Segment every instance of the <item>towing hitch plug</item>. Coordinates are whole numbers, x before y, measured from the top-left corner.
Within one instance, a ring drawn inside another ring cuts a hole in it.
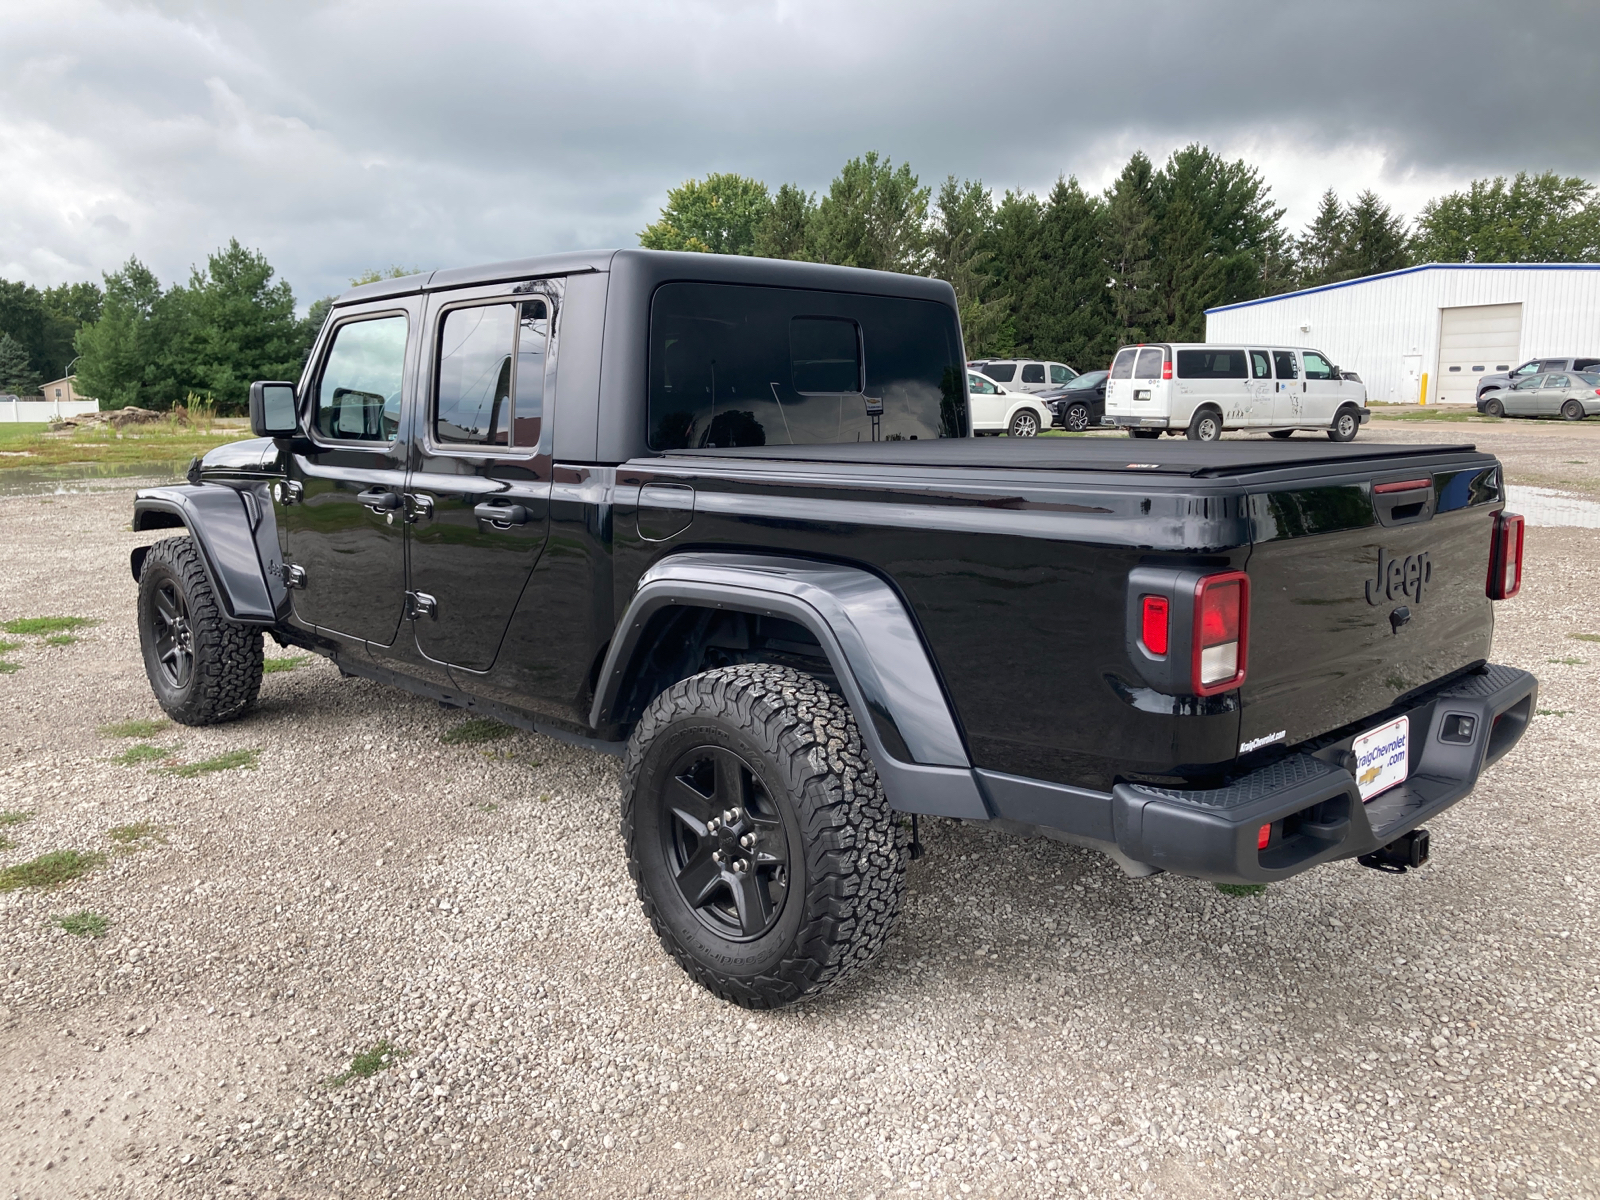
[[[1429,860],[1430,834],[1425,828],[1417,828],[1373,852],[1359,856],[1357,860],[1361,866],[1389,873],[1402,874],[1409,868],[1419,868]]]

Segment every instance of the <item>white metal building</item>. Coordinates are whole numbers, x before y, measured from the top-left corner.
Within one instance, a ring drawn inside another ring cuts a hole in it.
[[[1506,371],[1535,356],[1600,355],[1600,264],[1430,264],[1207,310],[1207,342],[1306,346],[1324,351],[1341,367],[1359,373],[1371,402],[1473,404],[1481,375]]]

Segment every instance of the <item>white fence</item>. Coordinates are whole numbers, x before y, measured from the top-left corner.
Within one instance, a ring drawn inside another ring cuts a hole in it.
[[[0,422],[43,422],[84,415],[98,411],[98,401],[84,400],[69,402],[8,398],[0,401]]]

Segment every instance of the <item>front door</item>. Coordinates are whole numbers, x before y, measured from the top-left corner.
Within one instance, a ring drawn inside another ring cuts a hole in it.
[[[969,398],[972,426],[974,430],[988,430],[1003,428],[1006,403],[997,386],[984,375],[968,372]]]
[[[1540,375],[1522,376],[1511,388],[1498,393],[1495,398],[1500,400],[1505,412],[1512,415],[1531,416],[1537,413],[1539,391],[1544,381],[1544,376]]]
[[[400,417],[413,373],[407,347],[421,300],[412,298],[342,315],[324,344],[303,410],[308,436],[297,441],[288,459],[285,483],[275,490],[282,550],[295,618],[307,626],[381,646],[394,642],[404,607],[404,514],[405,450]]]
[[[1336,378],[1332,363],[1319,352],[1308,350],[1301,353],[1304,377],[1302,381],[1308,422],[1316,426],[1329,426],[1344,396],[1343,381]]]
[[[512,614],[546,541],[551,489],[550,441],[543,411],[546,371],[551,362],[559,285],[543,282],[515,293],[506,285],[431,296],[422,387],[426,403],[419,405],[407,499],[412,518],[409,580],[417,650],[434,662],[481,673],[492,667]]]

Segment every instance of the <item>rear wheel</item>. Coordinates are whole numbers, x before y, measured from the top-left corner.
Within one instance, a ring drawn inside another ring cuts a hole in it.
[[[1157,439],[1160,435],[1160,430],[1151,430],[1130,428],[1128,431],[1130,437],[1138,439]]]
[[[1360,421],[1356,413],[1352,410],[1347,408],[1340,411],[1335,417],[1332,425],[1327,432],[1329,439],[1336,442],[1349,442],[1354,440],[1359,429]]]
[[[1088,407],[1083,404],[1073,404],[1065,412],[1063,422],[1066,429],[1070,432],[1082,432],[1088,429],[1090,416]]]
[[[1024,437],[1029,438],[1038,436],[1040,429],[1040,421],[1038,415],[1032,409],[1024,408],[1019,410],[1012,416],[1006,432],[1012,437]]]
[[[1505,410],[1502,402],[1497,398],[1490,398],[1485,403],[1484,411],[1486,415],[1497,418],[1501,418],[1505,416]]]
[[[1223,430],[1223,421],[1221,415],[1214,409],[1206,408],[1196,412],[1188,428],[1187,435],[1189,440],[1208,442],[1220,440]]]
[[[204,725],[228,721],[244,715],[256,703],[263,676],[262,631],[226,620],[191,537],[175,537],[153,543],[144,559],[140,576],[137,619],[146,673],[159,704],[175,720],[186,725]]]
[[[1290,438],[1295,430],[1273,430],[1269,432],[1269,436],[1275,439],[1284,440]]]
[[[649,706],[629,740],[621,822],[629,869],[646,914],[665,948],[695,981],[724,999],[752,1009],[782,1006],[829,987],[871,959],[881,948],[898,916],[905,874],[906,840],[888,805],[851,713],[841,699],[812,676],[764,663],[711,670],[673,685]]]
[[[1561,416],[1568,421],[1578,421],[1584,419],[1585,413],[1583,405],[1577,399],[1568,399],[1561,408]]]

